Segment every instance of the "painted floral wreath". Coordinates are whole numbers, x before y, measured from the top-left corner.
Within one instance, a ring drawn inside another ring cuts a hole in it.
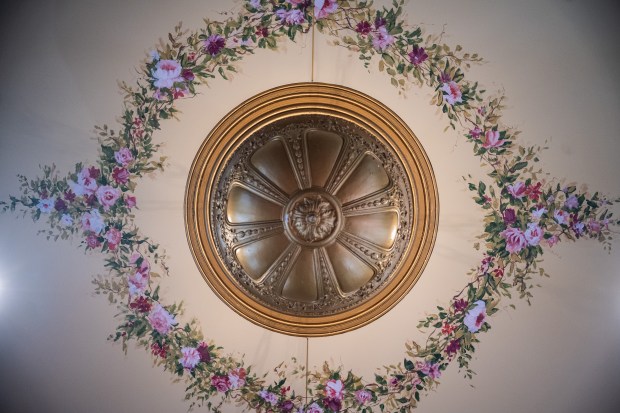
[[[47,219],[50,229],[45,231],[53,240],[78,235],[86,249],[102,252],[109,275],[94,279],[96,293],[104,294],[118,307],[120,323],[109,339],[121,343],[125,352],[130,340],[152,352],[160,367],[186,379],[186,399],[215,413],[229,401],[258,412],[336,412],[407,411],[417,406],[421,395],[434,388],[449,363],[455,360],[468,378],[473,374],[469,364],[480,333],[490,329],[489,317],[498,311],[499,301],[516,293],[530,302],[533,274],[547,275],[539,266],[543,251],[560,241],[593,238],[610,248],[611,226],[620,224],[607,209],[613,202],[597,194],[579,193],[575,187],[545,182],[535,167],[541,147],[519,147],[515,141],[519,132],[501,125],[502,96],[488,98],[478,84],[465,79],[464,71],[481,58],[441,43],[440,37],[424,36],[420,27],[409,28],[401,17],[403,0],[395,0],[392,8],[374,9],[370,1],[298,0],[248,0],[237,16],[220,22],[208,20],[201,30],[188,32],[176,26],[166,45],[152,52],[135,86],[122,85],[126,93],[119,131],[96,126],[101,145],[96,165],[76,164],[75,171],[61,178],[53,166],[43,167],[43,176],[32,180],[19,176],[23,194],[0,204],[3,212],[20,208],[31,212],[33,220]],[[377,373],[372,381],[366,381],[349,370],[325,364],[321,371],[307,373],[308,399],[290,390],[284,372],[279,372],[279,381],[269,384],[242,360],[225,354],[222,348],[204,338],[195,320],[181,323],[182,305],[161,298],[153,265],[165,274],[169,273],[158,245],[140,233],[133,220],[133,209],[138,206],[134,191],[140,178],[164,169],[165,158],[156,156],[160,146],[152,140],[162,121],[176,116],[175,101],[196,95],[195,88],[218,74],[224,79],[235,70],[234,63],[258,49],[277,49],[281,38],[293,40],[313,27],[333,37],[334,43],[355,52],[366,67],[377,64],[379,71],[386,72],[392,85],[403,90],[411,85],[425,86],[435,91],[431,103],[440,107],[451,128],[461,131],[486,170],[487,182],[468,183],[474,200],[485,212],[481,260],[471,271],[471,281],[444,306],[418,323],[429,334],[423,346],[409,341],[404,361]]]

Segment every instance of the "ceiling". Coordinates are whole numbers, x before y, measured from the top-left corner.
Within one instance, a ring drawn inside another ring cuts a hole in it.
[[[166,295],[186,302],[186,317],[197,317],[206,336],[265,372],[292,356],[304,361],[308,344],[309,366],[319,367],[326,360],[370,377],[376,368],[403,360],[405,340],[424,336],[414,328],[427,311],[447,301],[467,281],[467,272],[480,258],[472,246],[481,230],[482,213],[470,198],[462,175],[484,176],[462,136],[447,131],[437,109],[429,105],[429,91],[412,89],[400,96],[386,78],[357,64],[357,58],[317,37],[315,80],[353,87],[381,100],[407,122],[428,153],[437,179],[441,209],[436,246],[421,279],[404,300],[380,320],[351,333],[309,340],[277,334],[248,323],[219,301],[201,277],[189,252],[183,222],[183,199],[188,171],[199,145],[219,119],[239,103],[258,92],[283,84],[310,80],[311,50],[309,38],[285,44],[276,52],[262,51],[243,60],[233,81],[215,80],[196,98],[182,102],[180,120],[167,123],[157,136],[169,161],[168,171],[154,179],[147,178],[136,191],[139,205],[136,220],[143,232],[159,242],[167,252],[171,275],[161,282]],[[616,122],[620,107],[620,82],[617,75],[620,7],[613,1],[548,0],[500,1],[416,0],[407,4],[407,20],[437,34],[445,29],[444,41],[481,54],[486,63],[471,69],[470,78],[479,80],[489,90],[503,90],[508,97],[504,122],[521,130],[523,143],[548,146],[541,159],[549,178],[588,185],[593,190],[619,195],[620,149]],[[93,125],[114,125],[122,107],[117,80],[133,81],[146,54],[181,20],[187,28],[199,28],[203,17],[216,18],[231,7],[229,1],[81,1],[24,1],[3,7],[0,28],[2,50],[0,108],[0,199],[18,192],[17,174],[37,176],[40,165],[55,163],[60,171],[72,170],[75,162],[95,160],[97,147]],[[127,354],[105,338],[115,329],[115,309],[93,293],[92,276],[105,272],[101,256],[80,250],[79,239],[51,242],[36,234],[44,225],[4,213],[0,218],[0,403],[3,411],[186,412],[183,383],[173,383],[171,375],[154,366],[148,353],[131,345]],[[492,330],[483,336],[472,365],[478,376],[467,382],[453,365],[444,375],[441,386],[423,400],[419,412],[581,412],[587,409],[608,412],[619,401],[617,371],[620,366],[620,255],[617,240],[609,253],[592,240],[560,244],[545,255],[545,267],[552,278],[541,279],[531,306],[522,301],[491,318]]]

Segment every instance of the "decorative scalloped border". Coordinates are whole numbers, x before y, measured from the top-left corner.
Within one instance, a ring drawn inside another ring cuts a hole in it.
[[[530,302],[533,274],[547,275],[539,266],[544,250],[563,240],[594,238],[610,249],[611,226],[620,224],[606,208],[617,201],[545,181],[537,165],[540,148],[516,145],[517,130],[506,128],[501,122],[503,96],[488,97],[478,84],[465,79],[465,69],[481,60],[477,56],[441,43],[439,37],[425,36],[419,27],[410,27],[401,19],[403,0],[394,0],[392,8],[374,9],[368,1],[300,0],[248,0],[238,15],[221,22],[205,20],[205,27],[196,31],[183,31],[179,25],[168,37],[169,42],[151,54],[136,85],[122,84],[126,93],[119,131],[97,126],[100,144],[99,158],[95,165],[76,164],[75,171],[61,178],[53,166],[43,167],[43,176],[31,180],[19,175],[23,195],[0,203],[3,213],[21,208],[30,212],[34,220],[46,218],[51,228],[45,232],[52,239],[81,236],[83,247],[103,253],[109,276],[93,279],[97,293],[104,294],[120,310],[118,330],[109,339],[120,342],[125,352],[130,339],[151,351],[160,366],[187,380],[186,398],[217,413],[224,402],[233,402],[258,412],[372,412],[376,406],[382,411],[406,411],[417,406],[421,395],[437,385],[441,374],[454,359],[470,378],[470,362],[479,333],[490,329],[489,317],[497,311],[500,300],[515,293]],[[162,121],[176,116],[175,101],[195,95],[195,87],[218,75],[225,79],[245,55],[259,48],[277,49],[281,38],[293,40],[313,27],[333,37],[335,43],[357,53],[364,65],[386,73],[392,85],[403,90],[413,85],[426,86],[435,92],[431,104],[440,107],[450,127],[463,133],[487,174],[487,182],[468,183],[475,202],[484,210],[484,228],[477,249],[483,249],[482,261],[471,270],[471,281],[444,306],[418,323],[429,333],[423,346],[409,341],[404,362],[386,368],[369,383],[348,370],[324,364],[322,371],[306,373],[301,366],[279,371],[279,381],[269,384],[242,360],[225,354],[222,348],[205,341],[196,321],[179,322],[183,306],[161,298],[156,277],[169,272],[158,245],[143,235],[133,221],[137,201],[133,193],[140,178],[164,170],[165,158],[157,157],[159,145],[152,140]],[[287,387],[286,376],[305,375],[310,393],[307,400]]]

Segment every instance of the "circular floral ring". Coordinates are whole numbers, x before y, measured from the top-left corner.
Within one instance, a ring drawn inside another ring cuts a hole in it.
[[[619,224],[606,209],[612,203],[597,193],[593,195],[539,180],[533,169],[539,148],[517,146],[516,132],[501,123],[502,96],[489,97],[464,75],[464,70],[479,57],[441,43],[441,37],[423,37],[420,27],[410,27],[401,19],[402,0],[395,0],[392,8],[374,9],[367,1],[303,0],[247,0],[239,15],[222,22],[206,20],[203,29],[186,33],[178,27],[169,36],[170,41],[152,54],[135,86],[123,86],[126,95],[120,131],[106,126],[98,128],[101,146],[99,160],[93,165],[76,164],[74,171],[61,178],[53,167],[44,167],[42,177],[21,180],[23,194],[0,204],[4,212],[19,206],[31,212],[33,219],[47,218],[50,235],[65,238],[74,233],[82,237],[84,248],[103,252],[110,275],[95,280],[97,292],[109,295],[119,308],[120,323],[110,339],[122,342],[124,349],[130,340],[150,350],[162,367],[187,379],[187,398],[216,412],[220,409],[214,398],[241,403],[256,411],[290,412],[296,409],[307,412],[371,411],[375,405],[381,410],[406,411],[416,406],[422,394],[435,386],[442,371],[454,360],[471,377],[469,363],[480,333],[489,329],[489,317],[496,312],[499,301],[514,292],[529,300],[532,274],[540,272],[541,253],[563,239],[594,238],[609,248],[610,226]],[[435,92],[431,103],[440,107],[451,128],[461,132],[487,172],[486,182],[469,182],[473,198],[485,214],[483,255],[472,271],[473,279],[446,304],[418,323],[429,332],[425,344],[407,343],[407,355],[402,363],[388,367],[369,382],[352,373],[326,364],[323,370],[307,375],[308,399],[290,392],[285,379],[270,384],[245,367],[244,360],[225,355],[222,349],[204,339],[195,321],[180,323],[181,307],[160,296],[153,265],[168,273],[158,246],[142,235],[134,223],[131,212],[137,202],[133,192],[140,178],[164,167],[163,159],[154,157],[160,147],[151,140],[161,121],[175,116],[177,99],[194,96],[196,86],[218,75],[225,77],[235,69],[234,63],[258,48],[278,49],[278,39],[286,37],[293,40],[313,27],[333,37],[335,43],[354,51],[365,65],[386,73],[394,87],[425,86]]]

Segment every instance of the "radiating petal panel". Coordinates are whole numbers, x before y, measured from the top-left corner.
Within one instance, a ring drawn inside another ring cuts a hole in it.
[[[391,248],[394,243],[398,226],[398,213],[395,211],[386,211],[384,212],[362,215],[350,216],[346,217],[344,229],[347,232],[381,247],[387,249]]]
[[[368,282],[374,274],[373,269],[366,264],[357,256],[337,242],[325,248],[329,258],[331,265],[340,288],[345,293],[350,293],[357,290]]]
[[[389,185],[390,180],[385,170],[379,161],[374,157],[368,154],[363,157],[361,161],[344,183],[337,191],[335,195],[339,198],[342,204],[355,200],[364,196],[385,188]]]
[[[227,208],[227,217],[229,222],[243,224],[257,222],[281,220],[282,207],[270,201],[239,185],[233,185],[229,193]]]
[[[257,280],[263,276],[269,268],[285,250],[290,243],[285,235],[281,233],[275,236],[261,239],[247,244],[237,249],[235,253],[240,264],[245,271],[252,279]]]
[[[264,176],[289,195],[298,190],[298,184],[289,160],[284,143],[280,139],[275,139],[268,142],[254,153],[250,160],[251,164]]]
[[[287,298],[292,300],[296,300],[304,302],[312,302],[318,300],[318,290],[314,257],[314,250],[308,249],[303,249],[299,255],[295,263],[289,272],[288,277],[283,286],[282,295]]]
[[[306,135],[306,142],[312,182],[312,186],[324,187],[333,169],[342,148],[343,140],[338,134],[317,130],[311,130]]]

